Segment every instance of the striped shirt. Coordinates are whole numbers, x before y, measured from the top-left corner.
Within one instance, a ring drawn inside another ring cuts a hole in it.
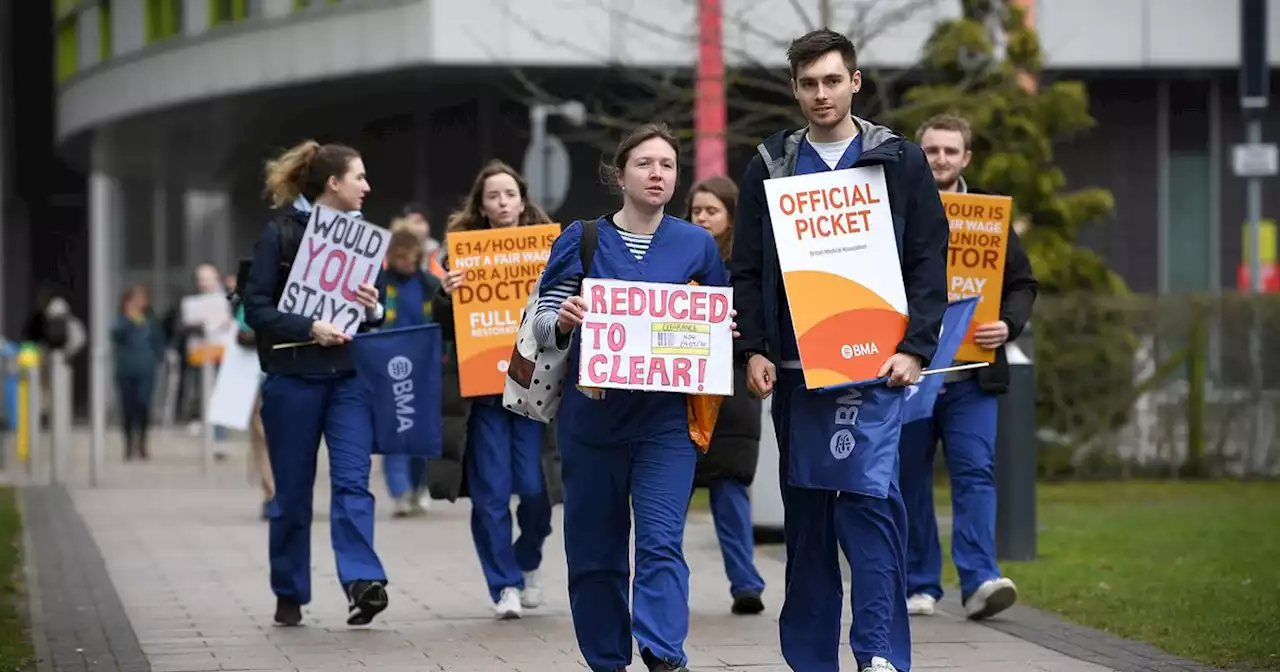
[[[544,347],[557,347],[561,349],[567,347],[568,337],[557,338],[557,325],[558,314],[562,304],[569,296],[580,293],[583,277],[580,273],[569,276],[558,285],[551,288],[541,288],[537,310],[533,319],[532,326],[536,341]],[[637,261],[642,261],[652,242],[653,234],[634,234],[619,228],[615,229]]]

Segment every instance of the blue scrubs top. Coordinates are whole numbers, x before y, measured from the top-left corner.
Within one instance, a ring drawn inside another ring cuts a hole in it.
[[[677,440],[689,441],[686,394],[608,389],[603,399],[592,400],[577,389],[581,329],[575,331],[571,344],[569,377],[558,414],[560,429],[581,442],[593,444],[614,444],[670,437]],[[639,282],[686,284],[692,281],[709,286],[728,286],[728,274],[712,235],[700,227],[672,216],[664,216],[643,258],[638,261],[608,218],[598,220],[597,246],[589,278]],[[582,273],[579,249],[583,225],[575,222],[562,233],[553,246],[542,281],[544,287],[554,287]]]

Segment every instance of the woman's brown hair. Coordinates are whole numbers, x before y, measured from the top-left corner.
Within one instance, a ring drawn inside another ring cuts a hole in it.
[[[490,224],[483,211],[484,189],[487,178],[503,174],[510,175],[517,185],[524,207],[516,226],[522,226],[552,223],[551,218],[540,208],[529,201],[527,183],[522,176],[506,163],[495,159],[486,164],[477,175],[468,196],[464,199],[457,210],[451,213],[447,221],[447,231],[464,231],[489,228]]]
[[[724,231],[714,237],[722,259],[727,260],[731,254],[737,204],[739,196],[739,190],[736,184],[732,179],[722,176],[713,176],[695,184],[691,189],[688,195],[686,211],[690,220],[692,219],[692,209],[695,196],[699,193],[708,193],[718,199],[723,205],[728,221],[728,225]]]
[[[135,284],[126,288],[121,296],[119,304],[119,311],[123,313],[128,302],[136,295],[140,293],[147,299],[147,304],[144,308],[144,312],[150,308],[149,293],[145,286],[139,284]]]
[[[619,182],[632,152],[637,146],[655,138],[661,138],[673,148],[678,162],[681,150],[679,141],[667,124],[659,122],[645,124],[634,129],[619,142],[611,163],[601,167],[602,179],[615,192],[619,191]]]
[[[415,266],[421,266],[425,259],[426,253],[421,240],[416,234],[404,227],[394,230],[388,244],[387,255],[407,250],[413,253],[415,261]]]
[[[265,165],[265,192],[271,199],[273,207],[279,208],[291,205],[300,194],[313,203],[325,190],[327,180],[331,177],[341,178],[348,170],[351,161],[361,157],[357,151],[345,145],[337,144],[321,144],[313,140],[307,140],[286,151],[278,157],[267,161]]]

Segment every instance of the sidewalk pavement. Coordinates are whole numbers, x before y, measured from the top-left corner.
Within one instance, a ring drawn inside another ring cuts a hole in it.
[[[304,612],[306,628],[277,628],[270,624],[275,601],[269,589],[265,523],[257,519],[261,497],[249,483],[243,442],[230,441],[231,457],[206,478],[200,474],[200,439],[167,429],[152,438],[152,462],[123,464],[118,437],[108,443],[109,468],[96,489],[87,488],[87,436],[78,431],[65,500],[68,520],[53,524],[59,496],[46,494],[39,499],[25,498],[28,519],[40,528],[27,531],[34,548],[36,636],[45,669],[53,671],[111,669],[198,672],[217,670],[300,670],[308,672],[376,668],[384,672],[431,670],[545,672],[582,669],[569,616],[559,511],[543,564],[545,604],[518,621],[495,622],[470,537],[467,502],[439,503],[425,517],[392,521],[386,506],[380,507],[376,542],[390,579],[390,608],[367,629],[345,626],[345,600],[337,584],[327,521],[328,489],[325,469],[318,476],[312,547],[314,601]],[[709,514],[693,512],[686,535],[686,554],[691,570],[691,632],[686,645],[692,671],[787,671],[777,645],[777,620],[783,588],[783,564],[774,550],[757,549],[758,566],[766,581],[766,613],[758,617],[730,616],[728,587]],[[914,668],[996,671],[1088,672],[1113,668],[1086,663],[991,628],[948,615],[913,620]],[[372,490],[385,501],[380,464],[375,460]],[[842,669],[856,669],[846,645]],[[83,548],[76,548],[76,530],[85,528]],[[638,655],[630,670],[642,670]],[[87,559],[100,551],[102,563]]]

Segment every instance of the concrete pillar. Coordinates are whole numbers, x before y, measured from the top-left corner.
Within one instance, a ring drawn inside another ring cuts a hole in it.
[[[118,214],[121,197],[119,182],[108,172],[109,149],[101,135],[94,138],[91,150],[91,172],[89,178],[89,216],[90,318],[89,334],[91,448],[90,485],[95,488],[103,477],[111,367],[110,326],[115,312],[113,289],[118,283],[112,278],[120,261],[112,255],[115,247],[112,243],[118,236],[119,219]]]

